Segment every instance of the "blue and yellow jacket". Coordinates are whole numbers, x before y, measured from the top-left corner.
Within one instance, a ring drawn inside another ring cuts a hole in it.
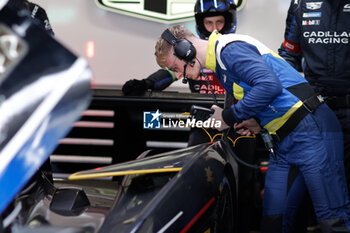
[[[222,35],[214,31],[209,39],[208,44],[206,63],[206,68],[213,70],[227,92],[239,100],[237,104],[231,106],[231,111],[224,111],[224,119],[226,122],[227,113],[237,122],[254,117],[259,119],[261,125],[272,133],[276,132],[302,104],[299,94],[295,95],[295,89],[299,93],[309,89],[303,87],[308,86],[307,81],[293,68],[282,58],[255,39],[249,36],[236,34],[232,34]]]

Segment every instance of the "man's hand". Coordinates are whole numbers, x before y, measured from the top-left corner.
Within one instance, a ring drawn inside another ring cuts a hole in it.
[[[249,136],[252,134],[257,134],[260,132],[261,128],[261,127],[257,121],[253,118],[250,118],[250,119],[242,121],[241,123],[236,123],[234,124],[234,128],[235,128],[237,133],[242,135]]]
[[[208,120],[214,119],[216,121],[221,121],[221,127],[217,128],[215,128],[215,123],[213,128],[218,130],[221,131],[222,131],[229,128],[230,126],[226,124],[222,117],[222,111],[224,110],[216,105],[212,105],[211,110],[215,111],[214,112],[213,114]]]

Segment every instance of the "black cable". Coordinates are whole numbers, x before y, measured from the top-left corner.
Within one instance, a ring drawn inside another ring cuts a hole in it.
[[[239,163],[245,166],[250,168],[259,170],[260,168],[264,167],[268,167],[268,165],[257,165],[251,164],[247,162],[246,162],[241,159],[235,154],[231,148],[229,150],[233,158]],[[224,138],[224,142],[225,140],[228,144],[227,139],[225,139]]]
[[[218,106],[217,100],[211,83],[206,73],[203,72],[203,67],[197,57],[196,58],[200,66],[200,71],[201,69],[200,75],[204,77],[206,82],[208,83],[209,88],[212,93],[214,104]],[[241,164],[250,168],[257,169],[259,169],[263,167],[267,167],[269,165],[257,165],[251,164],[240,159],[233,151],[234,150],[230,150],[230,152],[237,162],[241,163]],[[223,131],[222,136],[222,140],[225,140],[223,141],[228,142],[227,136],[231,128],[231,127],[228,129]],[[226,101],[226,98],[227,92],[225,92],[225,99]],[[227,102],[225,101],[224,105]],[[184,73],[185,75],[185,70]],[[226,107],[225,105],[224,108]]]
[[[238,157],[233,151],[230,146],[230,148],[229,150],[232,156],[237,162],[243,165],[253,169],[259,169],[263,167],[268,167],[268,165],[257,165],[251,164],[247,162],[246,162]],[[231,127],[228,129],[223,131],[222,138],[222,140],[229,144],[230,144],[228,140],[228,136],[227,135],[229,134]]]
[[[186,71],[188,63],[187,61],[184,66],[183,77],[182,82],[183,84],[187,84],[188,80],[187,82],[186,74]]]

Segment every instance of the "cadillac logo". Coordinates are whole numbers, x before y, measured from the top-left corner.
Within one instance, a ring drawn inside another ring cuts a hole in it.
[[[118,13],[129,15],[135,17],[149,20],[164,23],[176,23],[185,21],[189,20],[193,20],[194,12],[194,7],[196,0],[121,0],[117,1],[113,0],[95,0],[95,2],[100,8]],[[247,0],[234,0],[237,6],[237,11],[243,8]]]

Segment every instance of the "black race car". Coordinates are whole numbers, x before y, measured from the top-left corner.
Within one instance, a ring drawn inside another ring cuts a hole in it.
[[[37,174],[33,181],[29,186],[19,193],[13,204],[11,215],[21,203],[24,207],[8,226],[12,229],[19,229],[26,233],[30,227],[35,233],[40,230],[47,231],[67,230],[67,232],[235,232],[237,225],[236,175],[237,169],[229,148],[223,140],[210,144],[206,144],[184,149],[146,157],[147,153],[143,153],[137,160],[81,172],[71,175],[69,180],[57,180],[52,183],[41,173]],[[111,180],[91,179],[111,176],[122,176],[124,179]]]

